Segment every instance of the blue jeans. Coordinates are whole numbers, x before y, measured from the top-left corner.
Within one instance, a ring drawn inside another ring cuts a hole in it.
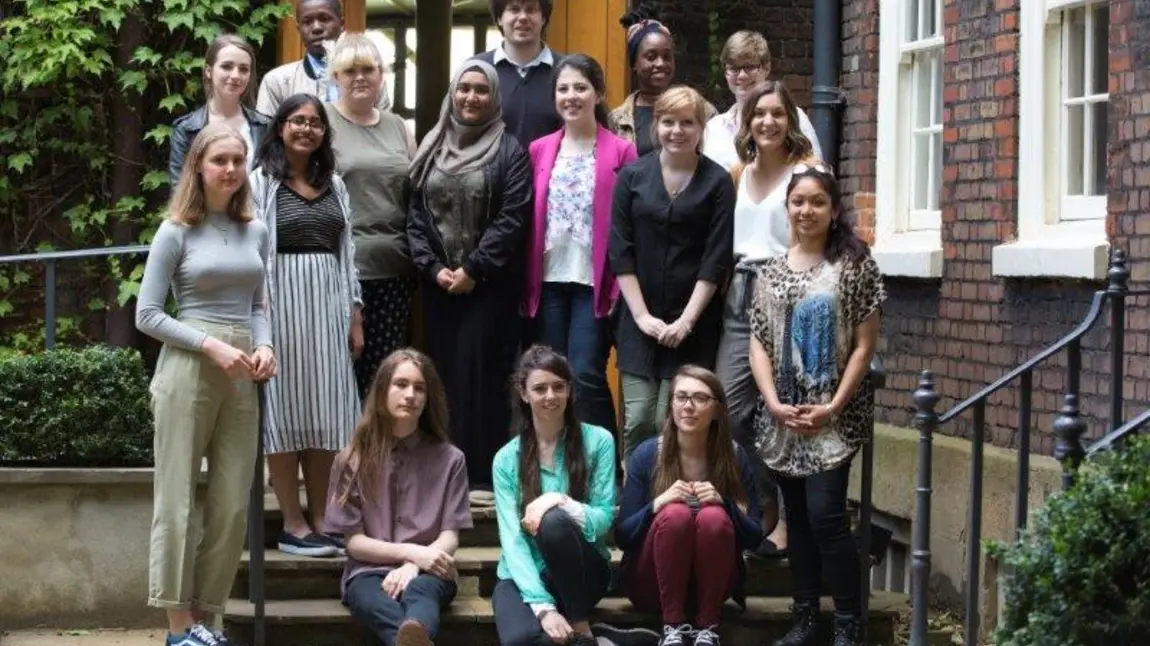
[[[398,600],[391,599],[382,589],[382,582],[389,571],[359,574],[347,584],[346,603],[351,614],[366,632],[385,646],[395,646],[398,629],[405,620],[414,619],[425,627],[433,639],[438,632],[441,610],[449,606],[457,592],[456,582],[444,580],[429,574],[420,574],[411,581]]]
[[[567,356],[575,375],[575,410],[581,421],[600,426],[614,433],[616,428],[616,414],[606,375],[607,363],[609,352],[608,319],[595,318],[592,287],[575,283],[555,283],[547,282],[543,284],[537,319],[539,341]]]

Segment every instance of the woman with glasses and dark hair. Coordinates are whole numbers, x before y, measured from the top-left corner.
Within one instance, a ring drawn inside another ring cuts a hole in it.
[[[361,316],[363,336],[352,342],[360,398],[365,396],[380,362],[393,351],[406,344],[411,306],[416,286],[416,278],[406,238],[406,220],[410,187],[408,174],[415,147],[414,137],[400,116],[378,108],[384,89],[384,65],[378,47],[364,35],[344,33],[328,57],[331,74],[340,89],[340,99],[326,105],[333,136],[332,140],[338,171],[347,188],[353,216],[353,237],[356,253],[356,264],[363,296],[363,309],[353,315]]]
[[[332,556],[342,549],[342,540],[317,533],[328,501],[329,476],[335,454],[347,445],[349,434],[359,416],[359,399],[352,367],[351,340],[363,336],[353,311],[361,305],[352,238],[352,214],[345,184],[336,174],[328,116],[318,98],[301,92],[279,104],[272,131],[259,148],[251,180],[254,211],[270,230],[271,252],[268,262],[268,290],[274,338],[281,359],[279,375],[268,384],[268,415],[265,421],[265,440],[271,483],[283,514],[284,527],[279,537],[280,551],[305,556]],[[301,464],[312,522],[305,517],[300,505],[298,475]]]
[[[623,553],[621,577],[626,593],[638,610],[660,613],[664,629],[659,646],[718,646],[720,609],[728,597],[745,606],[744,584],[746,575],[742,552],[757,545],[761,537],[753,471],[747,454],[732,440],[724,391],[713,372],[690,364],[678,370],[671,383],[671,405],[659,435],[645,441],[630,455],[614,538]],[[598,625],[595,633],[611,639],[617,631]]]
[[[793,629],[774,646],[811,646],[817,642],[820,591],[825,574],[835,604],[834,646],[860,645],[861,600],[860,557],[847,514],[847,493],[851,461],[860,447],[872,438],[874,419],[874,392],[866,377],[880,331],[880,311],[886,295],[879,269],[867,246],[856,233],[849,213],[844,209],[839,184],[826,165],[812,162],[795,165],[785,191],[793,243],[786,253],[771,258],[759,270],[751,312],[751,368],[765,405],[755,418],[757,453],[776,476],[785,501],[794,602]]]
[[[171,187],[175,190],[189,146],[199,132],[209,124],[220,123],[230,126],[240,134],[247,146],[249,170],[253,165],[254,153],[270,126],[270,118],[250,108],[254,101],[256,51],[242,37],[232,34],[222,34],[213,41],[206,52],[203,71],[203,85],[207,100],[203,106],[177,119],[173,124],[170,138],[169,175]]]

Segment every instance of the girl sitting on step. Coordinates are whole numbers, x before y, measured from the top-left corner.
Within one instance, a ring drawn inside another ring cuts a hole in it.
[[[721,605],[730,597],[745,606],[743,551],[756,547],[762,538],[753,468],[750,459],[732,439],[726,396],[714,372],[689,364],[679,369],[671,383],[671,405],[660,434],[641,443],[628,459],[615,539],[623,554],[621,572],[624,589],[638,610],[661,613],[664,626],[660,646],[680,646],[693,637],[694,646],[719,645],[718,627]]]
[[[330,498],[325,517],[326,530],[346,536],[348,558],[341,583],[342,598],[355,619],[388,646],[429,646],[438,629],[440,612],[455,597],[457,576],[453,556],[459,544],[459,530],[473,527],[468,498],[467,470],[463,453],[447,439],[447,403],[443,385],[431,361],[417,350],[397,349],[380,363],[350,445],[337,455],[331,474]]]
[[[615,517],[615,445],[611,433],[598,426],[578,422],[573,405],[573,373],[567,360],[549,347],[536,345],[523,352],[514,379],[518,435],[498,451],[492,468],[501,553],[492,603],[501,646],[545,646],[550,644],[595,645],[589,623],[590,611],[608,591],[611,575],[606,537]]]

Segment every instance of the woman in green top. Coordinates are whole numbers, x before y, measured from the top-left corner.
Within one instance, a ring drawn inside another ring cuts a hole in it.
[[[573,405],[572,371],[566,359],[549,347],[536,345],[523,352],[515,376],[518,435],[501,449],[494,458],[493,475],[501,553],[492,603],[501,646],[531,646],[556,643],[595,645],[588,620],[593,607],[606,593],[610,583],[609,553],[605,539],[615,517],[615,444],[609,431],[577,420]]]

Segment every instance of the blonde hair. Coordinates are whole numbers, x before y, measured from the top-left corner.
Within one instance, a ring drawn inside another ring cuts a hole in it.
[[[201,167],[211,146],[225,139],[232,139],[240,143],[246,155],[251,154],[243,137],[231,127],[222,123],[212,123],[204,127],[191,143],[178,182],[171,195],[168,211],[168,219],[187,226],[198,226],[204,219],[207,212],[206,199],[201,172]],[[245,179],[229,200],[226,212],[229,218],[241,222],[247,222],[252,220],[250,189],[245,170]]]
[[[653,112],[651,137],[652,141],[658,141],[657,129],[659,120],[665,115],[689,109],[701,129],[705,126],[707,119],[707,108],[708,104],[705,98],[695,90],[687,86],[674,86],[663,92],[653,105]],[[698,146],[702,147],[702,138]]]
[[[373,38],[363,33],[350,33],[344,32],[331,48],[328,57],[329,63],[328,67],[330,76],[334,79],[337,74],[358,66],[375,66],[379,68],[382,74],[386,69],[380,48]]]
[[[720,53],[720,61],[724,66],[736,64],[743,61],[754,61],[766,69],[771,66],[772,57],[768,42],[761,33],[750,30],[742,30],[731,35],[727,40]]]

